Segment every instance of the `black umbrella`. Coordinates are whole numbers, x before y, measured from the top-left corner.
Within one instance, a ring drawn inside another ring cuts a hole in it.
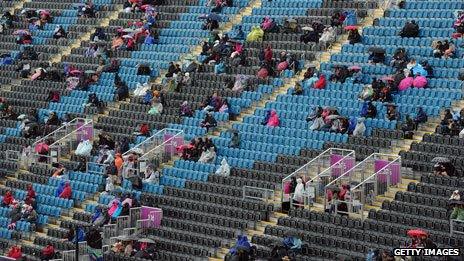
[[[212,13],[208,14],[207,18],[211,20],[215,20],[216,21],[221,22],[222,20],[221,16],[215,13]]]
[[[380,47],[370,47],[369,49],[369,53],[370,52],[378,54],[383,54],[385,53],[385,49],[384,49]]]
[[[460,205],[464,205],[464,201],[460,200],[452,200],[454,199],[450,200],[449,199],[448,204],[449,206]]]
[[[431,162],[434,163],[449,163],[451,162],[449,158],[443,157],[437,157],[433,158]]]

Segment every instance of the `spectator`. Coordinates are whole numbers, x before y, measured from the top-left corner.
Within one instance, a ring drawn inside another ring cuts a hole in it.
[[[447,49],[444,51],[443,58],[453,58],[455,54],[456,50],[456,48],[453,41],[450,41]]]
[[[211,147],[211,148],[205,151],[203,151],[198,161],[198,162],[203,163],[209,163],[214,162],[214,161],[216,157],[216,153],[214,147]]]
[[[319,41],[319,34],[311,27],[303,27],[303,33],[300,37],[300,41],[306,44],[310,42],[314,43],[318,43]]]
[[[152,106],[148,112],[148,114],[154,115],[161,114],[163,113],[164,107],[159,98],[158,98],[153,102]]]
[[[35,198],[36,196],[36,194],[31,184],[28,184],[27,187],[27,194],[26,196],[31,198]]]
[[[53,37],[54,39],[67,38],[67,34],[63,27],[61,26],[63,25],[56,25],[56,26],[53,33]]]
[[[286,248],[288,252],[295,254],[298,254],[301,250],[302,245],[302,241],[298,238],[294,236],[288,236],[284,238],[283,243],[284,247]]]
[[[193,115],[193,111],[188,103],[188,101],[184,101],[181,105],[180,110],[180,116],[188,117],[192,117]]]
[[[94,42],[101,41],[107,41],[107,37],[103,29],[104,28],[98,27],[94,30],[96,31],[90,36],[90,40]]]
[[[416,128],[414,121],[408,114],[406,117],[406,119],[401,128],[402,130],[405,134],[405,138],[410,139],[412,139],[414,134],[413,132]]]
[[[150,135],[150,128],[148,124],[146,123],[142,123],[140,126],[139,132],[136,134],[140,136],[149,137]]]
[[[428,117],[427,115],[421,106],[420,108],[419,106],[417,114],[414,120],[414,122],[417,130],[417,128],[418,124],[427,122]]]
[[[113,180],[109,175],[106,179],[105,191],[108,192],[112,192],[115,188],[113,182]]]
[[[2,207],[7,207],[14,203],[14,198],[11,191],[9,190],[8,189],[3,197],[2,203]]]
[[[276,111],[275,110],[271,110],[269,119],[268,120],[266,125],[270,127],[279,127],[280,123],[279,116],[278,116]]]
[[[456,190],[454,191],[453,191],[452,195],[451,195],[449,200],[455,200],[457,201],[461,199],[461,197],[459,191],[460,190]]]
[[[155,184],[159,184],[160,177],[160,173],[158,170],[154,170],[152,166],[148,166],[146,171],[145,174],[145,178],[143,181],[143,182]]]
[[[406,23],[400,32],[400,36],[403,37],[419,37],[419,27],[414,20],[410,20],[412,21]]]
[[[64,186],[63,190],[59,195],[60,198],[69,199],[71,199],[72,195],[72,190],[69,182],[66,182]]]
[[[363,136],[365,135],[366,127],[364,123],[365,118],[358,118],[356,125],[356,126],[353,132],[353,136]]]
[[[397,110],[396,105],[392,104],[388,104],[387,107],[386,118],[391,121],[396,120],[400,120],[400,116],[398,111]]]
[[[455,202],[453,210],[451,214],[450,219],[454,220],[463,221],[464,221],[464,202],[460,201],[456,201],[458,202]]]
[[[230,142],[229,147],[234,148],[238,148],[240,145],[240,138],[238,132],[234,131],[236,132],[233,132],[232,137]]]
[[[349,31],[348,38],[349,44],[351,44],[353,45],[357,43],[361,43],[362,42],[362,38],[360,34],[359,33],[358,29],[354,29]]]
[[[235,31],[232,37],[231,38],[235,40],[244,40],[245,38],[245,34],[242,29],[242,27],[240,24],[235,30]]]
[[[209,131],[209,129],[217,126],[217,122],[215,118],[213,117],[212,113],[207,113],[204,120],[200,123],[200,126],[207,129],[206,130],[208,133]]]
[[[297,185],[296,185],[293,197],[293,203],[296,208],[303,208],[304,200],[305,187],[301,178],[297,178],[299,179],[296,179]]]
[[[230,174],[230,167],[225,158],[224,157],[221,161],[221,163],[220,167],[216,170],[215,174],[223,176],[229,176]]]
[[[54,259],[55,255],[55,250],[52,244],[50,243],[48,243],[42,250],[41,256],[41,260],[49,260]]]
[[[17,260],[21,260],[22,258],[22,254],[21,245],[13,245],[9,250],[7,256],[8,257]]]

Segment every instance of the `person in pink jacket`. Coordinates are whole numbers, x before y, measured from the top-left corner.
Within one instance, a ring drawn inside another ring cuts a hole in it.
[[[280,121],[276,111],[274,110],[272,110],[270,116],[270,117],[267,123],[267,126],[274,127],[278,127],[280,125]]]

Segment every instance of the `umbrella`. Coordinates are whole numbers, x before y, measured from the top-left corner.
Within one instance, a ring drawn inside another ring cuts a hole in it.
[[[135,30],[131,28],[125,28],[120,31],[127,33],[132,33],[136,31],[137,30]]]
[[[50,11],[41,9],[42,10],[38,10],[38,13],[41,15],[50,15]]]
[[[30,32],[29,31],[24,29],[19,29],[21,30],[17,30],[13,32],[13,35],[30,35]]]
[[[38,143],[35,147],[35,152],[40,153],[44,153],[48,151],[49,150],[49,146],[46,143],[42,142],[40,143]]]
[[[340,190],[340,188],[339,187],[335,185],[331,185],[331,186],[326,187],[326,189],[330,190],[334,193],[338,193]]]
[[[383,81],[394,81],[394,78],[390,76],[385,76],[381,78]]]
[[[123,35],[122,38],[128,39],[128,38],[132,39],[134,37],[130,35],[125,34],[127,35]]]
[[[361,70],[361,67],[357,65],[352,65],[354,66],[351,66],[347,69],[352,70],[358,71]]]
[[[458,205],[464,205],[464,201],[460,200],[449,200],[448,203],[449,206]]]
[[[380,47],[370,47],[369,50],[369,52],[380,54],[384,54],[385,53],[385,49],[384,49]]]
[[[297,20],[293,18],[290,18],[286,20],[288,21],[286,22],[291,23],[297,23]]]
[[[136,241],[138,241],[139,242],[146,243],[150,243],[152,244],[156,242],[152,239],[148,238],[143,238]]]
[[[342,117],[339,115],[330,115],[325,118],[329,120],[334,120]]]
[[[119,236],[115,239],[122,241],[129,241],[136,240],[136,238],[132,236],[126,236],[122,235],[124,236]]]
[[[428,233],[420,229],[411,229],[413,230],[408,230],[407,235],[410,237],[421,237],[426,236],[424,237],[428,236]]]
[[[196,59],[195,55],[189,54],[185,56],[184,59],[187,60],[196,60]]]
[[[82,72],[81,71],[76,69],[77,70],[73,70],[69,72],[70,74],[75,75],[80,75]]]
[[[351,25],[349,26],[345,26],[344,29],[347,30],[356,30],[357,28],[357,26]]]
[[[214,20],[219,22],[223,21],[222,20],[221,16],[215,13],[211,13],[206,17],[209,19]]]
[[[302,27],[302,30],[305,31],[314,31],[314,29],[313,28],[309,26]]]
[[[135,149],[131,149],[130,152],[137,154],[141,154],[140,155],[144,153],[142,149],[140,148],[133,148]]]
[[[451,162],[449,158],[443,157],[437,157],[433,158],[431,162],[434,163],[449,163]]]
[[[144,6],[143,4],[140,8],[143,10],[147,10],[151,9],[154,10],[154,7],[152,5],[146,4]]]

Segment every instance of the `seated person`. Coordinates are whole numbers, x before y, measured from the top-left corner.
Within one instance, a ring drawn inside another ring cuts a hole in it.
[[[200,126],[206,128],[207,132],[209,132],[209,129],[217,126],[217,122],[211,113],[207,113],[205,119],[201,122]]]
[[[55,28],[54,32],[53,33],[53,37],[54,39],[67,38],[67,34],[63,27],[61,25],[57,25]]]
[[[419,27],[414,20],[411,21],[406,23],[400,32],[400,36],[403,37],[418,37],[419,35]]]

